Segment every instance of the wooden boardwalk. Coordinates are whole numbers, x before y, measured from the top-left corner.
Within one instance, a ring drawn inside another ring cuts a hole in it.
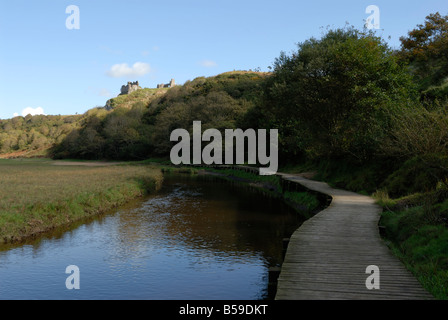
[[[334,189],[322,182],[308,180],[299,176],[278,173],[285,179],[299,183],[309,189],[329,195],[333,199],[329,207],[309,219],[292,234],[278,280],[276,300],[299,300],[308,299],[319,300],[334,299],[338,300],[349,299],[369,299],[382,300],[397,299],[401,300],[410,299],[432,299],[432,297],[403,265],[397,258],[393,256],[379,235],[378,226],[381,208],[377,206],[372,198],[347,191]],[[366,280],[370,274],[366,273],[366,268],[371,265],[379,267],[379,289],[367,289]]]

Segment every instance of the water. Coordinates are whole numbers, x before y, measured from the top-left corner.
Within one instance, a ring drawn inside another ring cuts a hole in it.
[[[10,248],[0,248],[0,299],[133,299],[194,300],[209,299],[251,300],[267,298],[268,267],[280,265],[282,256],[282,238],[289,236],[301,222],[302,218],[277,200],[269,198],[246,187],[215,179],[175,175],[166,177],[163,189],[158,194],[136,201],[117,211],[94,219],[69,230],[60,230],[32,242]],[[66,289],[66,279],[71,275],[64,272],[69,265],[76,265],[80,272],[80,290],[70,290]]]

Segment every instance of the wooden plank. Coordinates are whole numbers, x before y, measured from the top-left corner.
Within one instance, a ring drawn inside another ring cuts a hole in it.
[[[323,182],[308,180],[299,176],[279,173],[289,183],[298,183],[313,191],[320,192],[332,197],[332,201],[328,207],[305,222],[290,238],[285,257],[278,280],[276,300],[314,299],[433,299],[430,295],[396,257],[392,255],[384,242],[379,235],[378,224],[381,208],[369,197],[346,191],[332,188]],[[379,267],[380,273],[380,289],[369,290],[365,285],[366,279],[370,276],[364,272],[369,265],[375,265]]]

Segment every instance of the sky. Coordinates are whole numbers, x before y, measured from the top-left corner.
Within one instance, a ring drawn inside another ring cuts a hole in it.
[[[316,0],[312,1],[290,0],[265,1],[261,0],[173,0],[169,1],[137,0],[118,1],[114,0],[27,0],[1,1],[0,12],[0,119],[8,119],[18,115],[35,114],[64,115],[81,114],[92,108],[105,105],[106,101],[119,95],[121,86],[130,81],[138,81],[143,88],[154,88],[161,83],[168,83],[172,77],[179,84],[203,76],[207,77],[234,70],[256,70],[267,71],[281,52],[290,53],[297,49],[297,44],[312,37],[320,38],[327,27],[332,28],[344,27],[347,23],[361,30],[372,11],[366,12],[367,6],[374,5],[379,9],[379,28],[374,31],[386,40],[392,48],[399,48],[399,39],[424,21],[427,14],[439,12],[443,15],[448,15],[448,0],[427,0],[423,1],[407,0],[340,0]]]

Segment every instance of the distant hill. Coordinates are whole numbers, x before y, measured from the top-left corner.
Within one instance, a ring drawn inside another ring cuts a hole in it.
[[[233,127],[243,122],[247,111],[255,107],[261,95],[263,81],[270,73],[246,71],[232,71],[210,77],[200,77],[172,88],[140,89],[129,94],[124,94],[108,100],[103,107],[92,108],[83,114],[67,116],[53,115],[21,116],[6,120],[0,120],[0,158],[44,157],[96,159],[125,159],[138,160],[154,155],[166,155],[170,147],[169,134],[174,127],[191,127],[193,120],[202,120],[205,126],[226,127]]]
[[[33,116],[29,115],[25,117],[20,116],[5,120],[0,120],[0,158],[35,157],[47,157],[47,151],[55,144],[59,143],[72,131],[78,128],[83,117],[82,115],[64,116],[39,115]]]
[[[129,94],[120,95],[115,98],[109,99],[106,103],[105,107],[108,111],[118,107],[132,108],[136,104],[142,104],[147,105],[153,100],[161,95],[165,94],[169,88],[152,89],[148,88],[144,88],[133,92]]]

